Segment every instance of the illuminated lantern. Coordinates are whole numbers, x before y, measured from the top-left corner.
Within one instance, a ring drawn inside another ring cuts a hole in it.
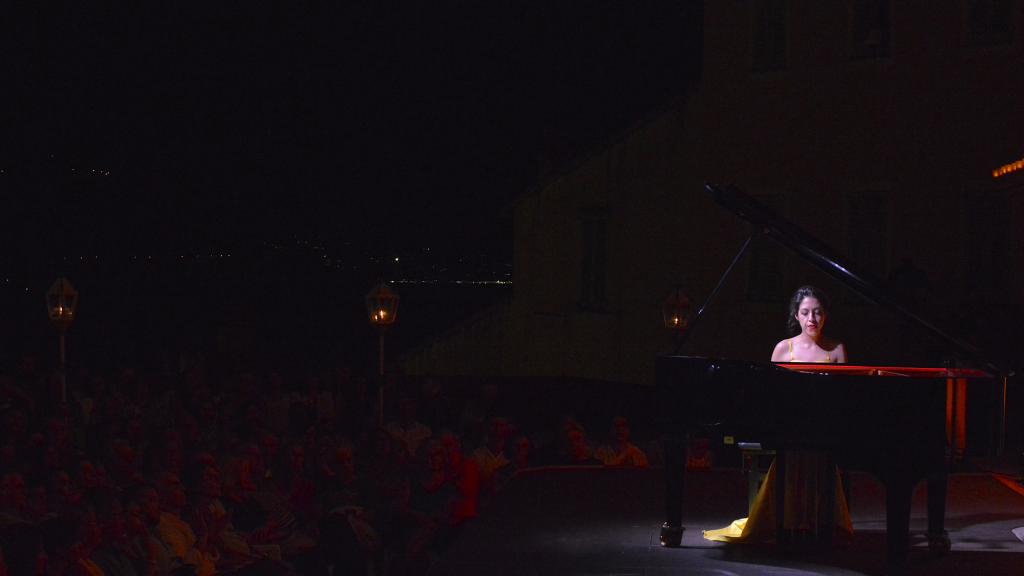
[[[58,278],[46,293],[46,300],[49,320],[61,330],[66,330],[74,320],[78,299],[78,292],[66,278]]]
[[[396,321],[399,298],[397,294],[382,281],[369,292],[366,297],[366,307],[370,323],[378,329],[379,335],[379,342],[378,371],[380,378],[378,390],[378,425],[383,426],[385,422],[384,413],[384,376],[385,372],[384,353],[384,331]]]
[[[46,294],[46,301],[49,320],[57,327],[59,334],[59,350],[61,397],[62,402],[67,402],[66,359],[65,333],[74,319],[78,301],[78,292],[67,279],[62,277],[55,281]]]
[[[370,323],[379,328],[384,328],[396,322],[399,296],[383,282],[382,282],[370,290],[366,297],[366,307]]]
[[[682,332],[686,330],[688,326],[691,305],[688,296],[682,291],[681,287],[677,285],[668,296],[664,302],[662,310],[664,323],[666,328]]]

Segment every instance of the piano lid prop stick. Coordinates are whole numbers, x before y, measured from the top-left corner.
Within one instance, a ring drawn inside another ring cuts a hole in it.
[[[743,245],[719,280],[715,287],[705,300],[690,323],[688,329],[681,336],[677,342],[673,355],[679,355],[682,348],[697,324],[706,308],[721,288],[725,280],[739,261],[750,245],[753,239],[761,234],[760,230],[756,230],[748,237]]]

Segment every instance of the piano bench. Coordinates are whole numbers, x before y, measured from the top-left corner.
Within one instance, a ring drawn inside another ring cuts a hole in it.
[[[748,514],[750,513],[760,488],[771,464],[772,459],[776,455],[776,451],[762,448],[761,444],[756,442],[738,442],[737,445],[740,451],[742,469],[748,476]]]

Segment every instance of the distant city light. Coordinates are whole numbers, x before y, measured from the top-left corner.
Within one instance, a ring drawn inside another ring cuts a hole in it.
[[[422,247],[404,257],[375,254],[365,250],[355,253],[350,250],[334,254],[331,248],[321,244],[295,239],[287,242],[264,241],[263,245],[282,256],[294,258],[314,257],[306,262],[324,267],[335,274],[347,274],[373,270],[381,263],[390,262],[401,265],[403,278],[389,281],[395,284],[427,286],[512,286],[511,264],[485,254],[463,255],[439,255],[432,248]],[[201,252],[189,253],[177,251],[165,254],[161,253],[131,252],[95,254],[74,253],[57,256],[62,262],[76,262],[78,266],[88,267],[92,263],[98,264],[102,256],[105,264],[109,262],[115,266],[119,263],[146,267],[170,265],[225,266],[228,259],[235,260],[236,256],[233,252],[219,251],[217,246],[210,246]],[[9,270],[0,270],[0,287],[7,285],[12,288],[23,285],[18,278],[9,275]],[[249,260],[243,255],[238,255],[245,263]]]
[[[391,281],[396,284],[444,284],[467,285],[512,285],[512,280],[426,280],[416,279],[400,279]]]

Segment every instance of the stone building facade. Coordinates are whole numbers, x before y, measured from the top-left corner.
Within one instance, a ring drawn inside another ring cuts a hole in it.
[[[718,206],[702,191],[704,182],[736,185],[837,250],[940,325],[1007,358],[1019,358],[1024,277],[1024,170],[997,172],[1024,157],[1024,3],[1014,0],[924,1],[715,0],[705,6],[703,68],[700,83],[673,106],[523,195],[514,206],[514,295],[510,302],[407,354],[404,365],[409,372],[592,379],[647,384],[653,381],[654,358],[673,349],[673,335],[662,325],[661,303],[677,284],[698,304],[708,295],[750,231],[742,220]],[[767,360],[775,342],[784,337],[785,303],[794,287],[807,283],[821,284],[837,301],[830,328],[846,342],[854,361],[883,364],[932,362],[940,352],[885,311],[851,292],[780,247],[762,239],[728,279],[683,350],[690,354]]]

